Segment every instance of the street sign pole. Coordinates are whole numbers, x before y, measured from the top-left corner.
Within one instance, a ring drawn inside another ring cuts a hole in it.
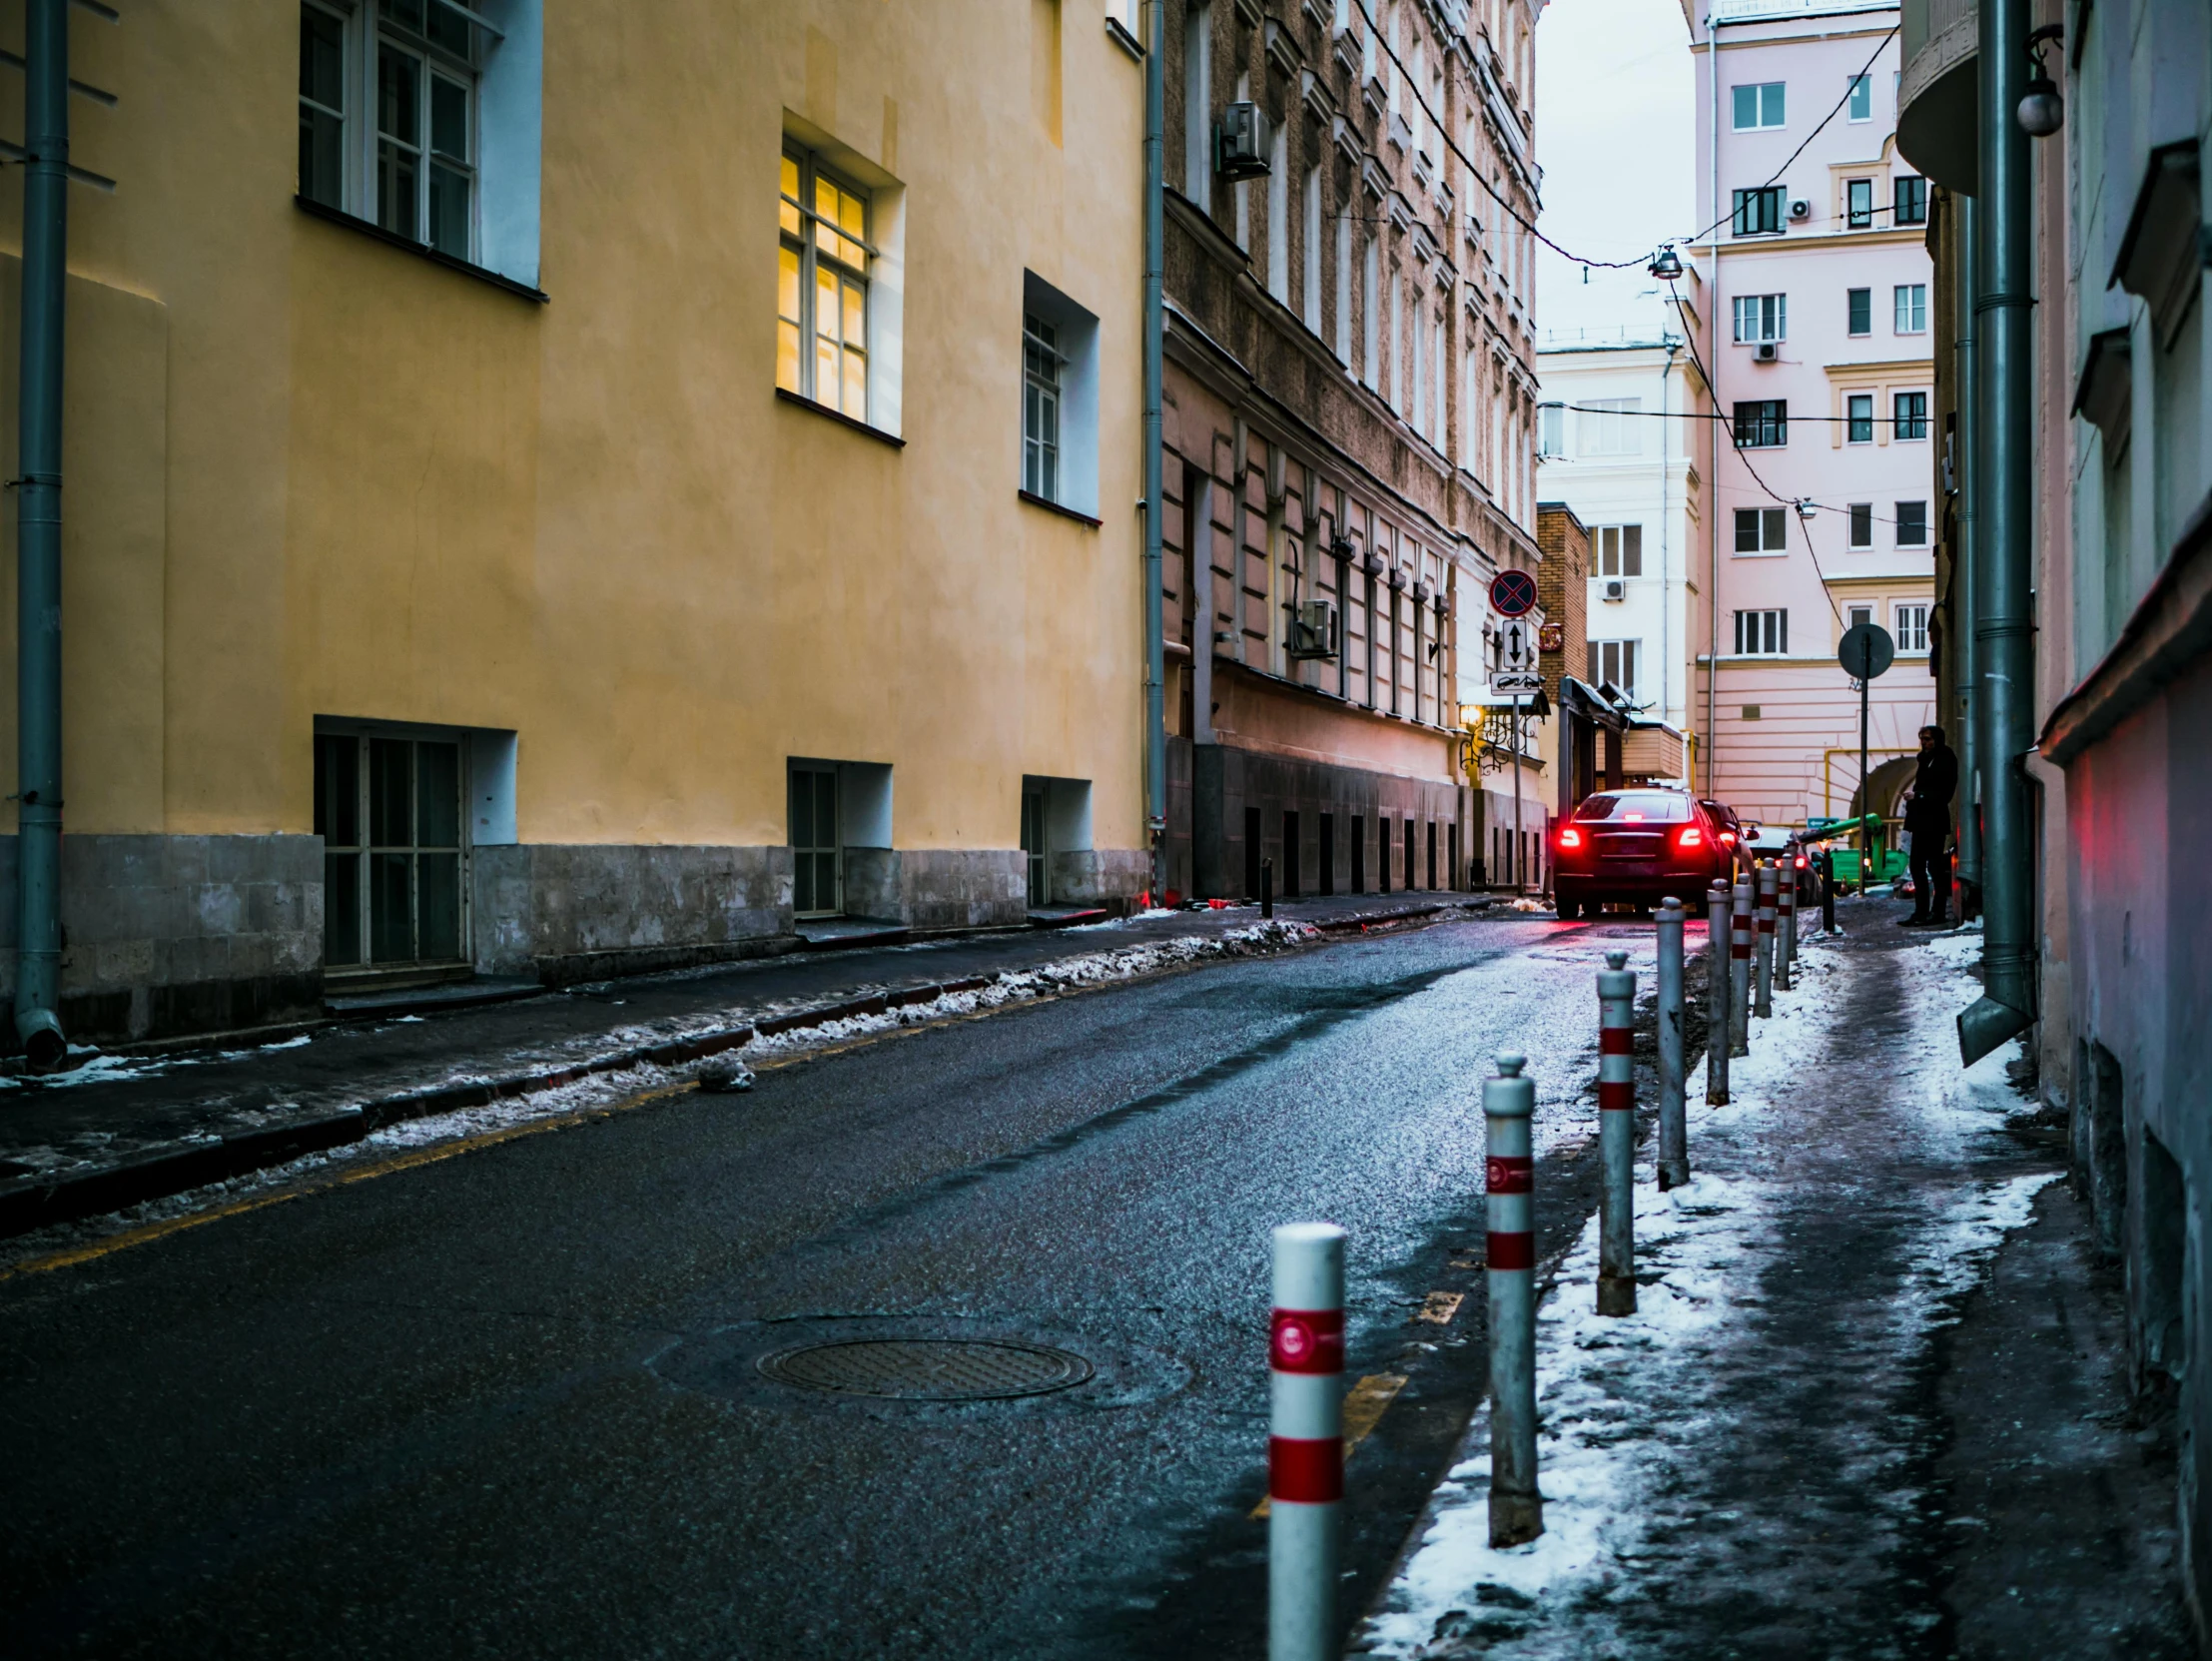
[[[1860,778],[1858,796],[1859,896],[1864,898],[1870,885],[1869,863],[1871,854],[1868,746],[1870,680],[1886,671],[1893,661],[1894,644],[1887,631],[1870,621],[1854,624],[1845,630],[1839,644],[1839,661],[1848,675],[1857,680],[1859,691]]]
[[[1865,897],[1869,884],[1870,839],[1867,823],[1871,806],[1867,788],[1868,766],[1868,706],[1870,681],[1861,677],[1859,684],[1860,787],[1859,791],[1860,897]]]
[[[1522,643],[1524,636],[1520,620],[1537,604],[1536,580],[1524,571],[1510,567],[1495,574],[1489,586],[1490,603],[1499,615],[1509,620],[1505,635],[1505,661],[1516,678],[1528,672],[1523,668],[1527,655]],[[1514,837],[1506,864],[1509,882],[1517,892],[1526,892],[1527,861],[1523,844],[1521,686],[1517,678],[1511,689],[1511,717],[1513,725]],[[1493,685],[1493,695],[1504,688]]]
[[[1517,894],[1526,892],[1525,851],[1523,842],[1521,752],[1522,735],[1520,694],[1515,692],[1512,705],[1515,809],[1514,823],[1515,837],[1509,868]]]

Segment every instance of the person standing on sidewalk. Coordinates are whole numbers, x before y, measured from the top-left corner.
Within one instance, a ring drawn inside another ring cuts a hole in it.
[[[1958,782],[1957,756],[1946,744],[1942,727],[1930,724],[1918,730],[1920,748],[1913,784],[1905,799],[1904,827],[1910,838],[1910,871],[1915,903],[1912,916],[1898,921],[1906,927],[1947,925],[1949,885],[1950,804]]]

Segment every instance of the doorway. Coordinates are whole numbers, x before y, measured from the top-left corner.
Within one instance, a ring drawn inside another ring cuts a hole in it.
[[[467,906],[462,825],[463,747],[461,739],[324,731],[315,738],[315,830],[325,844],[325,961],[328,969],[389,969],[464,965],[467,960]]]
[[[838,774],[834,766],[818,766],[793,762],[789,773],[789,821],[794,870],[793,908],[795,917],[834,917],[843,913],[843,876],[841,850]]]

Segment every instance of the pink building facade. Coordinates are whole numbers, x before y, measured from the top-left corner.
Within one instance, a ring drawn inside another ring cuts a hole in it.
[[[1853,811],[1859,769],[1858,692],[1837,662],[1840,635],[1854,622],[1876,622],[1896,640],[1895,665],[1871,684],[1869,735],[1870,805],[1887,815],[1910,778],[1918,727],[1937,718],[1928,635],[1945,435],[1934,427],[1925,181],[1895,150],[1896,6],[1809,5],[1802,0],[1716,0],[1693,47],[1698,67],[1700,223],[1714,226],[1692,252],[1706,281],[1692,339],[1726,428],[1701,486],[1696,608],[1691,721],[1700,738],[1700,788],[1765,824]]]

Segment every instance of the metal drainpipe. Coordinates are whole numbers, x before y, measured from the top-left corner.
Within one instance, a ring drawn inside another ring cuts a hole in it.
[[[1669,393],[1672,373],[1680,345],[1670,340],[1667,345],[1667,362],[1662,371],[1660,435],[1662,440],[1660,541],[1662,628],[1662,651],[1660,661],[1660,693],[1661,719],[1671,716],[1671,546],[1669,532],[1671,485],[1669,477],[1669,454],[1671,446]]]
[[[68,0],[28,0],[26,20],[26,94],[20,368],[18,513],[19,736],[17,1034],[34,1069],[59,1064],[67,1048],[58,1014],[61,775],[61,478],[68,133]]]
[[[1719,419],[1721,408],[1717,383],[1718,349],[1718,306],[1720,295],[1720,178],[1719,151],[1721,140],[1717,23],[1710,7],[1706,17],[1708,71],[1711,87],[1710,156],[1713,213],[1716,221],[1711,239],[1711,280],[1707,303],[1708,350],[1706,358],[1710,412],[1707,427],[1711,444],[1709,490],[1709,640],[1706,671],[1707,707],[1704,796],[1716,798],[1715,772],[1718,749],[1717,716],[1717,685],[1720,653],[1719,456],[1726,433]]]
[[[1969,1065],[2034,1022],[2032,883],[2023,758],[2031,743],[2032,620],[2030,615],[2031,410],[2028,139],[2014,118],[2025,84],[2027,0],[1980,0],[1978,10],[1979,168],[1975,249],[1976,381],[1975,550],[1976,736],[1985,814],[1982,854],[1984,996],[1957,1017],[1962,1060]]]
[[[1143,579],[1145,767],[1147,832],[1151,846],[1151,891],[1154,904],[1161,904],[1167,890],[1166,761],[1162,595],[1163,462],[1162,457],[1163,336],[1163,210],[1164,0],[1147,0],[1146,15],[1144,168],[1142,421],[1144,509]],[[1205,626],[1191,649],[1210,652],[1210,626]],[[1199,622],[1210,623],[1202,609]]]
[[[1956,344],[1958,387],[1956,441],[1954,447],[1959,506],[1958,539],[1951,587],[1954,598],[1952,624],[1958,657],[1957,682],[1965,698],[1960,728],[1960,771],[1957,875],[1962,890],[1981,884],[1981,837],[1976,805],[1979,750],[1976,713],[1980,702],[1975,681],[1975,533],[1974,496],[1978,474],[1973,451],[1979,428],[1972,415],[1975,397],[1974,252],[1974,203],[1968,196],[1952,197],[1959,219],[1956,317],[1959,322]],[[1946,725],[1961,712],[1948,709],[1941,714]],[[1967,903],[1962,891],[1959,908],[1963,914]]]

